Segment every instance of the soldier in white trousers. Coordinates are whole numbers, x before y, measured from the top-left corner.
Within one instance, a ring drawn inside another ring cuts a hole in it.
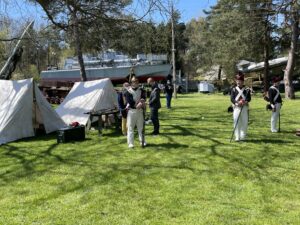
[[[246,139],[247,132],[248,126],[248,117],[249,103],[251,100],[251,93],[250,89],[244,86],[244,75],[240,72],[236,77],[236,87],[233,88],[231,92],[231,101],[233,105],[233,113],[234,129],[235,141],[241,141]]]
[[[268,92],[268,96],[272,110],[271,121],[271,132],[275,133],[279,131],[277,124],[278,124],[280,113],[281,108],[282,104],[282,99],[279,91],[278,88],[281,80],[280,77],[273,77],[272,81],[273,85],[269,88]]]
[[[137,127],[139,138],[140,144],[145,146],[147,142],[142,143],[143,137],[144,120],[143,109],[145,109],[146,104],[145,103],[146,96],[145,91],[141,88],[139,86],[139,82],[137,78],[133,77],[131,80],[131,86],[127,91],[125,94],[127,105],[128,112],[127,117],[127,140],[129,149],[134,147],[134,130],[135,126]]]

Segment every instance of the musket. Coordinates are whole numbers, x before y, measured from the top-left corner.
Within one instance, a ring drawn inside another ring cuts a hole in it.
[[[20,45],[21,42],[27,32],[29,28],[33,25],[34,21],[31,21],[27,26],[23,32],[17,43],[12,52],[12,53],[8,59],[5,64],[2,68],[0,72],[0,79],[2,79],[9,80],[16,67],[17,62],[20,60],[23,51]]]
[[[143,122],[142,137],[142,148],[146,147],[145,146],[145,115],[146,107],[141,108],[143,109]]]
[[[234,127],[231,137],[230,141],[231,143],[234,135],[234,133],[235,131],[239,121],[239,119],[241,115],[244,105],[242,105],[241,110],[238,116],[237,121]],[[249,93],[250,95],[250,91],[248,90],[246,94],[247,97]],[[246,122],[249,122],[249,115],[248,117],[248,121]],[[248,112],[249,114],[249,111]]]
[[[280,132],[280,111],[279,114],[279,127],[278,132]]]

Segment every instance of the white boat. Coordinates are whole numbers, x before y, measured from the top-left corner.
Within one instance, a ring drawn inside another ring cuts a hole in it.
[[[162,80],[166,78],[168,74],[170,74],[172,65],[167,63],[167,59],[166,55],[156,55],[151,54],[147,55],[138,55],[136,59],[130,59],[123,55],[116,55],[110,58],[102,57],[102,59],[85,57],[84,62],[86,69],[87,80],[93,80],[106,78],[110,78],[113,83],[120,83],[125,82],[129,74],[134,74],[139,78],[140,82],[145,82],[148,77],[152,77],[156,80]],[[65,61],[64,69],[59,70],[55,69],[43,71],[41,73],[40,87],[68,87],[72,86],[74,82],[81,80],[78,62],[71,58],[70,58]]]

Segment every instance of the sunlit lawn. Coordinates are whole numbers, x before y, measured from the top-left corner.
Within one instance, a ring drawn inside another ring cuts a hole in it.
[[[232,131],[232,115],[227,113],[230,97],[219,94],[210,95],[198,94],[179,95],[173,102],[173,110],[162,109],[160,114],[161,120],[161,135],[157,137],[146,135],[148,146],[143,149],[138,146],[133,150],[129,150],[124,136],[112,129],[105,130],[103,137],[99,138],[96,131],[89,131],[86,141],[62,144],[57,144],[55,134],[43,137],[26,139],[0,146],[0,224],[124,224],[242,224],[300,224],[300,138],[294,135],[295,129],[300,128],[300,100],[284,102],[281,119],[281,133],[273,134],[269,132],[270,121],[270,112],[265,110],[265,102],[258,96],[254,97],[251,105],[248,138],[246,142],[238,143],[229,141]],[[149,124],[145,133],[150,133],[153,129]]]

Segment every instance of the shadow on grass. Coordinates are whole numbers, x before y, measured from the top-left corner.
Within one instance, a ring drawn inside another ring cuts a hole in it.
[[[7,169],[0,171],[0,177],[1,183],[7,184],[16,180],[31,176],[42,175],[47,172],[51,172],[61,165],[73,165],[81,167],[87,167],[91,168],[91,171],[103,167],[103,165],[99,165],[94,159],[93,154],[96,154],[96,151],[91,153],[78,149],[62,151],[64,144],[50,143],[48,141],[55,139],[55,135],[48,135],[43,137],[24,139],[19,142],[25,143],[24,147],[18,147],[14,144],[9,144],[1,146],[1,153],[8,158],[10,162],[3,166],[7,166]],[[167,143],[153,144],[149,146],[160,151],[168,151],[174,149],[187,149],[189,145],[178,143],[178,140],[174,140],[173,137],[168,137],[171,139]],[[111,157],[117,158],[122,152],[105,148],[104,148],[97,152],[97,156],[101,158],[101,155],[111,155]],[[120,132],[113,130],[109,130],[103,134],[107,143],[107,137],[117,140],[120,136]],[[192,135],[194,134],[181,126],[177,126],[174,128],[180,130],[182,134],[188,135]],[[38,143],[40,147],[36,150],[26,146],[27,143],[34,147]],[[136,167],[136,165],[130,163],[125,167]],[[111,171],[111,173],[119,173],[122,171]],[[109,168],[112,162],[105,164]],[[143,167],[143,162],[141,162],[139,167]],[[53,152],[59,147],[60,147],[59,151]],[[119,154],[114,155],[114,151]],[[71,146],[65,145],[66,148]],[[102,137],[99,137],[101,142]],[[98,138],[96,137],[96,143]],[[72,144],[76,144],[76,142]]]
[[[224,143],[224,134],[220,138],[215,134],[224,133],[222,127],[227,129],[227,124],[218,123],[222,128],[215,129],[205,126],[195,125],[203,112],[195,111],[196,107],[183,107],[178,110],[182,117],[177,115],[172,117],[165,113],[162,118],[165,122],[164,130],[168,131],[161,134],[162,138],[157,143],[149,144],[150,151],[130,151],[126,152],[122,149],[109,149],[115,144],[126,142],[126,137],[121,137],[121,133],[112,129],[103,130],[103,136],[97,137],[96,132],[92,134],[94,142],[84,143],[77,148],[65,151],[59,144],[46,142],[57,138],[53,135],[25,140],[21,142],[34,142],[32,146],[45,145],[36,151],[22,146],[8,145],[1,146],[0,153],[6,157],[8,162],[2,163],[0,178],[1,183],[8,184],[25,177],[53,174],[61,175],[60,180],[56,185],[58,190],[38,199],[37,204],[49,199],[58,197],[63,194],[96,185],[102,185],[109,182],[117,182],[121,175],[130,182],[146,177],[145,170],[152,170],[151,173],[161,174],[161,170],[187,170],[193,172],[199,179],[202,173],[210,173],[213,180],[215,174],[229,174],[229,176],[242,176],[249,180],[257,179],[264,188],[271,179],[278,183],[278,178],[269,172],[271,168],[279,167],[283,170],[296,170],[277,162],[299,159],[300,155],[298,152],[288,152],[274,151],[273,147],[265,145],[259,146],[262,142],[269,144],[283,145],[293,143],[291,139],[285,140],[273,138],[268,135],[250,140],[241,145],[234,143]],[[189,147],[189,139],[183,141],[180,137],[187,138],[194,137],[207,142],[203,145]],[[216,111],[208,115],[209,122],[217,122],[224,119]],[[100,141],[99,149],[84,152],[84,148],[94,145]],[[183,122],[177,125],[168,125],[175,118]],[[98,160],[105,156],[111,156],[104,160]],[[57,169],[60,165],[70,167]],[[231,128],[225,131],[230,136]],[[176,171],[173,172],[169,176],[176,176]],[[202,169],[194,165],[203,165]],[[259,123],[253,119],[254,125]],[[71,148],[70,144],[64,146]],[[186,116],[187,112],[192,117]],[[124,162],[120,157],[125,158]],[[169,157],[173,158],[168,161]]]
[[[232,171],[232,173],[242,174],[247,179],[253,176],[262,181],[266,176],[270,179],[273,179],[268,172],[268,168],[277,167],[279,166],[275,164],[274,159],[287,160],[296,158],[300,158],[300,153],[289,152],[275,153],[270,146],[265,146],[255,155],[248,155],[247,151],[247,147],[244,145],[240,149],[235,147],[241,143],[232,143],[233,147],[232,146],[233,152],[229,151],[219,150],[224,144],[213,136],[211,132],[205,132],[205,129],[202,128],[199,132],[193,132],[196,130],[192,130],[179,125],[170,125],[174,128],[171,130],[176,130],[180,133],[165,133],[166,137],[170,140],[174,140],[168,135],[189,136],[195,136],[209,141],[213,143],[206,147],[211,150],[211,155],[225,159],[228,163],[228,166],[232,166],[238,168],[236,171]],[[251,144],[262,143],[280,145],[291,144],[294,142],[290,140],[283,140],[276,137],[273,139],[266,136],[262,136],[264,137],[256,139],[251,139],[247,140],[244,144]],[[211,160],[211,165],[213,165],[213,160]],[[199,163],[204,163],[203,161],[199,161]],[[289,170],[291,168],[285,168]]]
[[[261,138],[259,139],[248,139],[242,142],[248,143],[246,142],[253,143],[264,143],[279,144],[289,144],[294,142],[291,141],[276,139],[265,138]]]
[[[33,163],[39,159],[43,158],[52,157],[61,162],[63,162],[63,158],[58,155],[52,154],[53,150],[60,144],[55,143],[55,144],[48,145],[50,146],[44,151],[39,152],[41,153],[35,153],[32,148],[28,150],[9,145],[4,145],[3,148],[5,149],[4,154],[5,155],[11,158],[13,158],[17,159],[25,170],[26,171],[30,173],[33,169]]]
[[[155,147],[157,151],[172,151],[174,149],[180,149],[178,148],[183,149],[188,148],[188,145],[176,143],[164,143],[156,144],[152,143],[146,146],[149,147],[147,146],[151,147]]]

